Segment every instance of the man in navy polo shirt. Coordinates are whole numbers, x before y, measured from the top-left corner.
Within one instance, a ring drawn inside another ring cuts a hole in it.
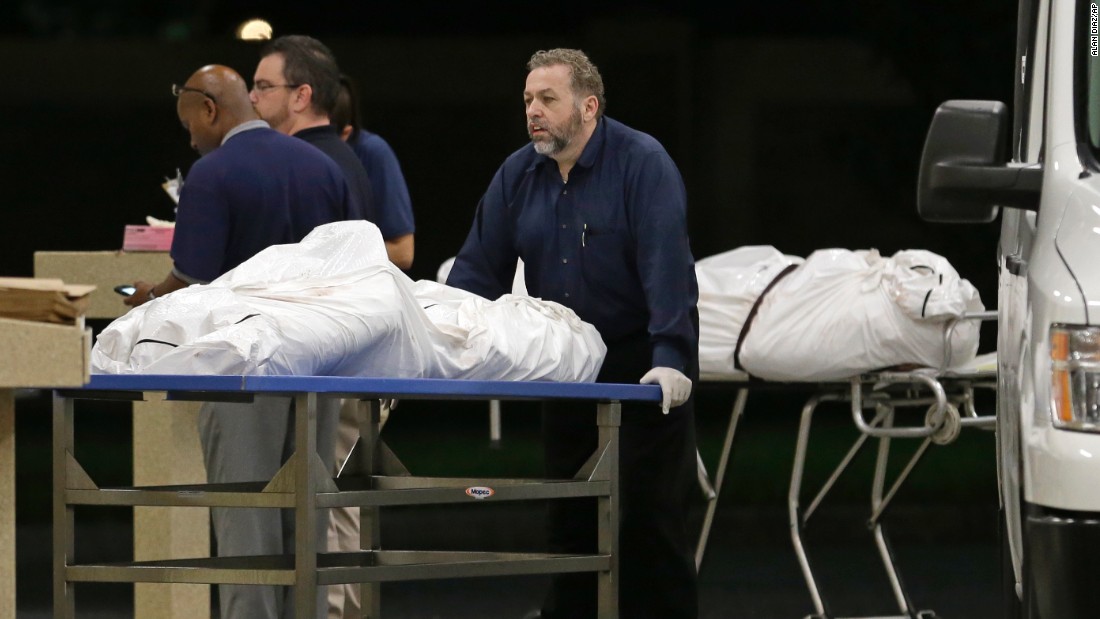
[[[686,191],[676,166],[656,139],[604,116],[604,88],[598,70],[580,50],[557,49],[538,52],[531,57],[524,96],[530,144],[510,155],[496,173],[477,210],[473,225],[450,273],[447,283],[492,299],[510,291],[517,258],[524,260],[526,285],[531,295],[564,304],[597,328],[609,349],[597,381],[659,383],[663,394],[662,407],[623,404],[620,441],[621,507],[620,550],[620,616],[631,619],[689,619],[697,616],[696,575],[687,524],[687,502],[695,481],[696,451],[691,386],[698,373],[697,285],[686,227]],[[548,475],[573,477],[596,448],[597,433],[592,415],[564,409],[560,404],[543,409],[543,437]],[[568,553],[595,551],[596,521],[591,498],[576,504],[555,500],[548,515],[551,551]],[[539,615],[547,619],[588,619],[596,616],[595,577],[589,573],[556,576]]]
[[[277,131],[308,142],[326,154],[338,164],[363,207],[364,218],[375,222],[376,208],[371,180],[364,167],[350,147],[341,138],[337,129],[329,121],[340,87],[340,72],[331,50],[317,39],[303,35],[285,35],[268,42],[261,51],[261,58],[255,70],[250,97],[257,113]]]
[[[309,145],[279,134],[257,115],[249,99],[245,81],[232,69],[215,64],[201,68],[182,87],[173,86],[180,121],[190,134],[191,144],[202,156],[191,168],[182,187],[171,253],[175,268],[157,285],[136,281],[134,294],[124,302],[132,307],[194,283],[208,283],[270,245],[298,242],[317,225],[362,216],[362,206],[351,193],[340,169],[328,158]]]
[[[229,67],[214,65],[201,68],[181,87],[173,86],[179,118],[202,157],[193,164],[182,187],[172,248],[173,270],[160,284],[135,283],[136,293],[125,301],[136,306],[193,283],[208,283],[270,245],[298,242],[319,224],[362,217],[362,211],[338,166],[322,152],[304,142],[272,130],[254,111],[243,79]],[[253,403],[205,403],[200,410],[199,430],[209,482],[224,483],[271,480],[293,450],[292,399],[283,397],[256,397]],[[279,509],[214,508],[210,509],[219,557],[292,553],[293,518]],[[221,617],[228,619],[275,619],[293,611],[292,590],[270,586],[220,585],[219,590]],[[327,467],[332,468],[338,402],[332,401],[318,404],[317,450]],[[323,545],[328,518],[318,518],[317,539]],[[317,617],[324,617],[324,596],[320,596]]]
[[[401,166],[393,149],[384,138],[363,128],[355,85],[349,76],[343,75],[340,79],[341,87],[330,120],[339,131],[341,137],[352,149],[366,170],[374,192],[375,220],[382,234],[390,260],[402,270],[410,269],[414,260],[415,244],[414,239],[415,225],[409,190]]]

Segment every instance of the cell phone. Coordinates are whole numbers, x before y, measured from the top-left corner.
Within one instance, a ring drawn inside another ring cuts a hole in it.
[[[119,294],[123,296],[131,296],[135,293],[136,289],[133,285],[127,284],[122,284],[114,287],[114,291]]]

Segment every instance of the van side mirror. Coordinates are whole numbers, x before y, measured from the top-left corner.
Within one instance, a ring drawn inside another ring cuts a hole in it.
[[[998,101],[951,100],[941,104],[936,111],[927,134],[921,161],[917,194],[918,213],[927,221],[959,223],[983,223],[992,221],[998,213],[998,206],[1037,210],[1042,179],[1042,168],[1038,165],[1023,166],[1009,163],[1009,128],[1011,123],[1006,106]]]

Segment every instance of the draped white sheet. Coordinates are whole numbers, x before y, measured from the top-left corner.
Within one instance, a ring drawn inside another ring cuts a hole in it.
[[[596,329],[559,304],[510,294],[493,301],[430,281],[414,282],[388,261],[378,228],[364,220],[319,226],[300,243],[270,247],[209,284],[188,287],[134,309],[110,324],[99,336],[91,354],[94,373],[291,375],[454,378],[593,382],[607,351]]]
[[[803,260],[782,254],[772,247],[746,247],[698,261],[697,271],[700,287],[700,357],[702,373],[723,374],[734,371],[734,349],[741,338],[740,366],[751,375],[774,381],[835,381],[878,369],[909,364],[939,368],[947,358],[954,365],[963,365],[974,359],[978,348],[979,322],[961,320],[951,328],[951,322],[964,314],[984,311],[977,290],[957,273],[945,258],[925,250],[903,250],[886,259],[873,250],[822,249]],[[765,289],[789,265],[798,265],[761,296]],[[753,305],[758,307],[745,335],[741,333]]]

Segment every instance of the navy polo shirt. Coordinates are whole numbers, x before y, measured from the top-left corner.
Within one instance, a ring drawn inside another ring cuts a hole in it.
[[[176,276],[189,283],[209,282],[271,245],[298,242],[318,225],[342,220],[363,218],[357,201],[353,198],[340,167],[322,152],[303,141],[282,134],[265,126],[251,128],[229,136],[221,146],[202,157],[193,164],[182,187],[171,251]]]
[[[537,154],[530,143],[512,154],[498,170],[478,207],[473,226],[450,272],[447,284],[493,299],[510,290],[517,257],[524,259],[526,287],[531,295],[570,307],[584,320],[594,325],[609,346],[621,339],[647,332],[653,349],[652,364],[687,371],[689,359],[697,357],[697,333],[693,317],[699,295],[686,225],[686,193],[680,173],[663,147],[651,137],[604,116],[564,183],[553,159]]]
[[[409,191],[396,155],[388,143],[378,135],[364,130],[359,130],[353,140],[348,142],[366,170],[374,192],[374,222],[379,228],[384,239],[389,240],[416,232]]]
[[[360,205],[365,219],[376,222],[376,212],[372,179],[350,146],[342,140],[337,129],[331,125],[321,125],[296,131],[293,136],[313,145],[331,158],[342,170],[353,194]]]

